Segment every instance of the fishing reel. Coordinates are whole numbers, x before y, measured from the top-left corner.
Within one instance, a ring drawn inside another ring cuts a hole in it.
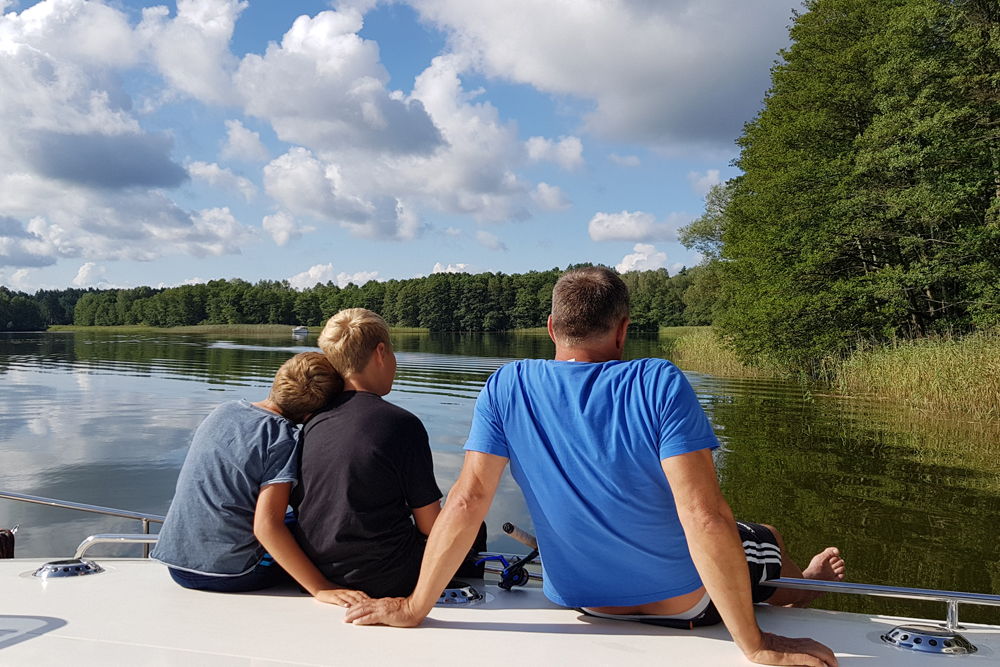
[[[482,564],[488,561],[500,561],[503,566],[500,581],[497,585],[501,588],[509,591],[515,586],[522,586],[527,584],[529,580],[529,573],[523,568],[531,561],[539,556],[538,549],[532,549],[532,551],[523,558],[515,557],[509,563],[504,556],[499,554],[488,556],[477,561],[477,565]]]

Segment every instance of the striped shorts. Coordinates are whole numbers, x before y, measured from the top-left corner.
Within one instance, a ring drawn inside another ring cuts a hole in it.
[[[764,525],[736,521],[748,565],[752,589],[753,603],[765,602],[775,592],[776,588],[760,585],[765,581],[779,578],[781,570],[781,553],[776,538]]]

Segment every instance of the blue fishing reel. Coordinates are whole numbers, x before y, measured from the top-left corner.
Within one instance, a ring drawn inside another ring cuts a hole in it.
[[[498,586],[503,589],[510,590],[515,586],[522,586],[527,584],[529,580],[529,574],[524,568],[527,563],[538,557],[539,553],[537,549],[533,549],[529,554],[522,558],[516,557],[509,563],[503,555],[493,555],[483,558],[476,562],[476,566],[489,561],[500,561],[504,568],[501,574],[501,578]]]

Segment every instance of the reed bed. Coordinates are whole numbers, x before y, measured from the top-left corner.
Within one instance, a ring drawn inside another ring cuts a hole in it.
[[[860,347],[848,358],[832,363],[830,385],[842,394],[902,402],[924,411],[961,413],[979,420],[1000,420],[1000,330],[979,332],[961,337],[944,336],[926,339],[899,341],[884,345]]]
[[[715,375],[752,379],[765,378],[786,377],[790,374],[787,368],[773,364],[745,365],[737,356],[715,333],[712,328],[707,327],[676,327],[662,328],[660,332],[664,355],[683,369]]]

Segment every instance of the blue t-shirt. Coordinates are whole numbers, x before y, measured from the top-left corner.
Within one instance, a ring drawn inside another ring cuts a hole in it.
[[[207,575],[236,576],[252,570],[262,559],[265,549],[254,536],[253,523],[257,500],[261,487],[272,483],[297,482],[297,427],[293,422],[241,399],[228,402],[216,408],[197,429],[178,478],[175,494],[151,557],[174,568]]]
[[[643,359],[634,361],[594,363],[540,360],[524,360],[505,365],[489,378],[477,401],[471,431],[465,449],[509,458],[512,475],[521,487],[532,518],[544,566],[544,592],[556,603],[568,606],[624,606],[648,603],[692,592],[701,586],[677,513],[674,500],[660,462],[670,457],[719,445],[693,390],[681,371],[664,359]]]

